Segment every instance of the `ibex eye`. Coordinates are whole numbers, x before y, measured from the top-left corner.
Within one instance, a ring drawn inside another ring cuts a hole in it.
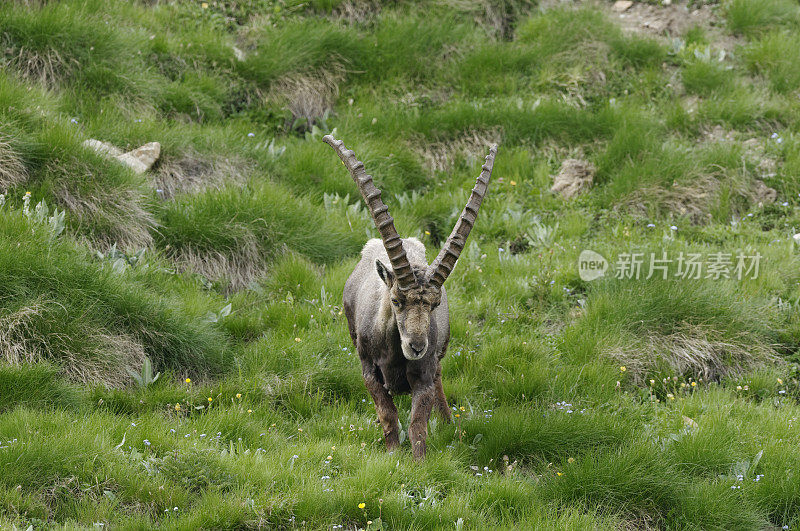
[[[393,305],[398,306],[399,306],[399,301],[396,299],[392,299],[392,301],[391,301]]]

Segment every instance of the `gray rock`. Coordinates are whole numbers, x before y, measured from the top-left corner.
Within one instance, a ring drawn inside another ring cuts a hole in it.
[[[128,166],[136,173],[140,174],[150,169],[160,156],[160,143],[156,142],[150,142],[134,150],[124,153],[112,144],[94,139],[88,139],[82,143],[86,147],[92,149],[98,153],[117,160]]]

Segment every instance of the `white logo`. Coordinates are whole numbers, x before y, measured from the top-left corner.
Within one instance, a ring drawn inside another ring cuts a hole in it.
[[[603,277],[609,266],[607,260],[600,254],[591,250],[583,250],[580,254],[578,260],[578,268],[580,278],[585,281],[591,281]]]

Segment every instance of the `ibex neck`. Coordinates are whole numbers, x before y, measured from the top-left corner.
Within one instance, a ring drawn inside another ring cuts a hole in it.
[[[397,331],[397,323],[392,309],[391,298],[391,293],[387,290],[382,290],[380,304],[375,320],[376,325],[387,338],[398,332]]]

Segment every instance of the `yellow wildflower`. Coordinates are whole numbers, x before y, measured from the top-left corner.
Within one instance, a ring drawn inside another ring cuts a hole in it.
[[[333,459],[332,455],[328,455],[326,459],[330,461],[331,460]]]
[[[574,458],[570,457],[569,459],[568,457],[568,463],[572,464],[575,461]]]
[[[671,393],[669,393],[666,395],[668,399],[673,400],[675,399],[674,395]]]
[[[363,501],[362,503],[359,503],[358,506],[359,509],[364,509],[366,505]]]
[[[236,396],[237,399],[241,399],[242,396],[241,393],[237,393]]]
[[[462,405],[459,409],[461,410],[459,411],[463,411],[461,412],[465,411],[465,407],[463,406]]]
[[[209,403],[213,402],[213,398],[212,397],[208,397],[208,401]]]
[[[300,341],[301,343],[302,339],[298,337],[297,338],[296,336],[295,341],[299,343]]]
[[[626,367],[627,366],[620,366],[620,370],[621,372],[625,372],[627,370]]]
[[[516,186],[517,183],[515,182],[517,181],[511,180],[510,183],[511,186]]]
[[[190,378],[186,378],[185,381],[187,383],[191,383],[191,379]]]
[[[248,413],[252,413],[252,409],[248,409],[247,411]]]
[[[176,411],[180,411],[181,409],[181,405],[178,403],[175,404],[175,409]]]
[[[777,383],[779,384],[783,384],[783,380],[781,378],[777,378]]]
[[[208,7],[208,3],[206,2],[202,2],[201,4],[201,8],[203,9],[207,9]]]
[[[691,381],[691,386],[694,387],[696,387],[697,383],[693,381],[692,383]]]
[[[557,476],[561,476],[563,475],[562,472],[557,472]]]

